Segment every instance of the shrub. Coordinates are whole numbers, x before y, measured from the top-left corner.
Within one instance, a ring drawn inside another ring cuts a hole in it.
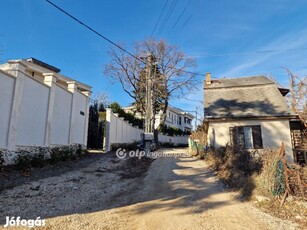
[[[188,144],[178,144],[177,147],[183,147],[181,148],[185,147],[188,147]]]
[[[0,149],[0,170],[1,168],[4,164],[5,160],[4,159],[4,151]]]
[[[45,161],[44,153],[37,153],[32,156],[34,157],[31,157],[31,165],[34,167],[42,167],[44,166],[46,162]]]
[[[174,143],[168,142],[159,142],[159,145],[162,147],[166,148],[170,148],[174,147]]]
[[[20,150],[18,153],[17,157],[14,159],[17,169],[22,170],[22,171],[29,170],[31,168],[32,158],[32,157],[28,151],[24,150]]]
[[[53,163],[56,163],[60,161],[65,161],[69,159],[70,159],[73,154],[72,150],[73,151],[70,147],[66,146],[62,146],[60,147],[56,147],[52,148],[51,153],[51,157],[50,161]]]
[[[304,187],[307,180],[307,171],[306,167],[302,167],[297,164],[287,165],[287,169],[285,169],[282,157],[277,150],[271,150],[267,149],[262,151],[261,157],[262,167],[261,173],[256,177],[257,190],[260,193],[267,196],[279,196],[285,193],[286,189],[286,180],[284,170],[288,170],[288,181],[291,195],[298,197],[307,197],[307,191]]]
[[[129,151],[130,150],[136,150],[138,148],[137,144],[138,146],[138,142],[135,142],[131,143],[113,143],[111,146],[111,150],[114,151],[115,151],[120,148],[123,149],[125,149]]]
[[[200,152],[199,157],[202,161],[205,157],[206,155],[206,153],[205,152]]]
[[[213,169],[218,171],[218,175],[221,180],[228,185],[233,188],[240,190],[243,198],[249,199],[255,186],[252,176],[258,174],[260,171],[262,166],[261,161],[254,156],[248,151],[238,147],[226,146],[214,150],[210,150],[205,154],[205,159]]]
[[[177,136],[188,135],[188,132],[184,131],[181,130],[181,129],[165,125],[164,124],[160,130],[161,133],[168,136],[172,136],[176,135]]]
[[[130,123],[135,126],[137,126],[141,129],[143,129],[144,123],[144,119],[140,119],[135,117],[133,114],[127,113],[125,112],[117,102],[114,102],[109,105],[109,108],[111,108],[113,112],[118,114],[118,116],[124,118],[124,120],[129,122]]]

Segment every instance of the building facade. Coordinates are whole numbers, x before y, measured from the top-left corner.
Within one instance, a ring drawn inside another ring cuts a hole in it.
[[[228,144],[235,144],[251,150],[260,150],[264,148],[280,148],[283,141],[287,156],[289,160],[293,161],[293,147],[291,141],[289,120],[297,117],[287,105],[286,101],[284,97],[290,90],[281,87],[271,80],[263,76],[248,77],[227,79],[211,80],[211,74],[208,73],[204,82],[204,111],[205,121],[209,123],[208,136],[208,142],[210,146],[215,147],[224,146]]]
[[[194,117],[193,115],[178,108],[168,106],[167,113],[166,111],[166,116],[165,125],[169,127],[177,128],[183,131],[187,132],[191,132],[193,128],[192,122],[193,122]],[[122,108],[127,112],[133,114],[138,118],[142,118],[142,115],[136,111],[134,106],[130,106]],[[155,115],[155,128],[156,128],[161,124],[162,118],[162,111],[158,111],[160,112]]]
[[[169,127],[177,128],[185,132],[191,132],[193,128],[192,122],[194,118],[194,116],[193,115],[178,108],[173,107],[169,106],[167,110],[166,115],[165,125]],[[156,129],[160,124],[162,119],[162,111],[160,111],[155,117],[155,125]]]

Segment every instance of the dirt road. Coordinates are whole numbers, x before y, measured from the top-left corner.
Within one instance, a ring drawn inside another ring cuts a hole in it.
[[[87,168],[62,175],[57,179],[58,184],[52,186],[57,186],[68,177],[77,176],[83,178],[84,182],[78,184],[77,191],[65,189],[66,193],[55,194],[57,199],[42,195],[44,199],[32,198],[32,204],[28,201],[29,206],[39,207],[42,218],[46,217],[46,226],[40,229],[173,229],[295,229],[295,225],[291,223],[268,215],[255,208],[248,203],[242,203],[236,200],[232,194],[224,190],[222,185],[208,168],[205,163],[192,157],[185,156],[176,158],[173,154],[184,153],[185,149],[167,150],[168,157],[159,158],[151,164],[146,176],[124,180],[110,171],[97,177],[89,177],[89,172],[96,172],[103,162],[90,164]],[[18,206],[11,214],[17,214],[19,209],[22,215],[30,211],[29,207],[22,206],[23,210],[19,204],[24,201],[20,197],[17,204],[10,200],[9,204]],[[42,187],[48,188],[51,182],[55,183],[55,178],[48,178],[40,182]],[[64,206],[53,209],[53,215],[45,215],[51,201],[53,206]],[[17,194],[12,191],[19,188],[15,188],[11,191],[0,195],[1,200],[5,194],[9,200],[10,193]]]

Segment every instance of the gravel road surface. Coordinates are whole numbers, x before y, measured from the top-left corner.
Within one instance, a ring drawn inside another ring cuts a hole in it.
[[[2,191],[0,195],[0,223],[2,227],[5,222],[5,216],[20,216],[24,219],[40,217],[46,220],[46,225],[37,229],[121,229],[214,229],[296,229],[296,224],[273,217],[260,211],[247,202],[243,203],[235,199],[235,195],[227,191],[204,162],[188,156],[175,157],[180,153],[187,153],[185,149],[169,149],[164,151],[168,156],[159,158],[152,162],[147,172],[140,170],[140,175],[129,178],[127,168],[128,159],[121,160],[114,157],[102,157],[91,163],[59,175],[42,178]]]

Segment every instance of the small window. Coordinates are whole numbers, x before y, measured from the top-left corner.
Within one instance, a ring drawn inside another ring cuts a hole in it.
[[[252,127],[244,127],[244,144],[245,148],[249,148],[247,149],[253,148],[253,144],[252,131]]]
[[[259,126],[237,126],[235,127],[230,127],[229,131],[230,135],[230,142],[231,144],[235,144],[243,147],[247,149],[259,149],[263,148],[262,138],[261,131],[261,127]]]

